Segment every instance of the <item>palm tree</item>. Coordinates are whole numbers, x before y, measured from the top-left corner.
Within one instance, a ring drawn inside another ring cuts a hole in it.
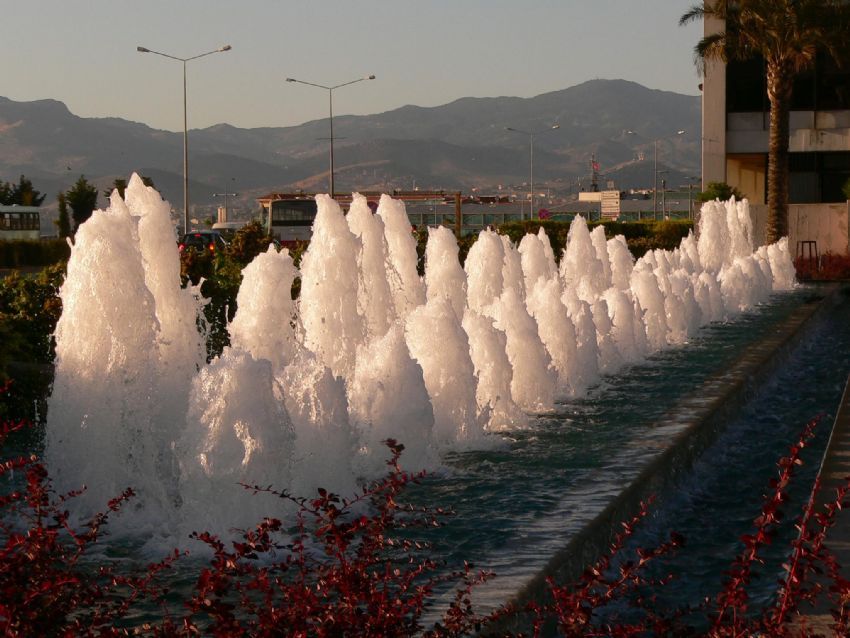
[[[694,6],[680,18],[680,26],[702,18],[714,18],[724,21],[726,30],[704,36],[695,47],[696,62],[701,63],[708,59],[743,60],[761,56],[765,61],[767,95],[770,105],[768,163],[768,213],[766,239],[771,243],[788,234],[788,169],[791,97],[794,78],[800,73],[813,67],[818,49],[826,51],[839,63],[846,56],[847,38],[850,31],[850,4],[842,0],[705,0],[704,4]]]

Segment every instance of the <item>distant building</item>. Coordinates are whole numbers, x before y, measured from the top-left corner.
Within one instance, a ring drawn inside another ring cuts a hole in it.
[[[479,232],[485,228],[529,217],[530,205],[512,201],[508,195],[484,195],[464,196],[458,192],[416,190],[412,191],[396,191],[390,193],[392,197],[405,202],[407,215],[413,229],[422,226],[446,226],[463,235]],[[309,240],[317,210],[314,193],[299,192],[271,193],[257,199],[264,212],[265,225],[277,239],[286,244]],[[375,192],[361,192],[367,199],[372,210],[376,210],[381,193]],[[337,194],[336,198],[344,211],[351,204],[351,197]]]

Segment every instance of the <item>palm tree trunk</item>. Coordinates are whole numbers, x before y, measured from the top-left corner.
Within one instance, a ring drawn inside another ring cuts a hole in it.
[[[790,124],[791,74],[784,64],[767,63],[767,90],[770,103],[770,119],[768,161],[768,213],[766,233],[766,241],[771,244],[788,235],[788,196]]]

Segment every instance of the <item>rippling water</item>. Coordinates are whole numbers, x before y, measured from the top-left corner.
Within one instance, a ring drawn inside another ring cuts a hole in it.
[[[646,363],[609,379],[583,400],[562,404],[557,415],[538,419],[529,431],[512,433],[504,449],[451,457],[449,471],[410,491],[411,500],[454,507],[458,515],[435,538],[437,553],[456,566],[464,559],[474,561],[477,566],[495,570],[497,579],[484,587],[483,602],[494,603],[513,594],[638,474],[646,459],[660,451],[641,444],[641,435],[707,377],[735,360],[743,347],[765,335],[775,322],[786,317],[811,290],[802,289],[775,298],[774,303],[727,324],[711,325],[686,347],[667,350]],[[684,555],[707,573],[734,555],[734,541],[745,529],[734,528],[729,546],[713,546],[715,533],[709,532],[704,543],[694,531],[705,529],[704,517],[723,528],[728,526],[724,506],[710,512],[694,499],[704,491],[721,494],[743,508],[738,517],[747,523],[756,515],[761,485],[765,484],[773,462],[810,416],[835,407],[847,374],[845,362],[835,366],[823,363],[822,356],[848,351],[832,339],[850,339],[850,328],[842,330],[841,316],[823,321],[812,344],[802,345],[781,374],[804,375],[771,383],[800,390],[784,393],[783,401],[771,411],[769,402],[747,407],[745,414],[765,412],[760,426],[750,425],[751,416],[742,416],[710,451],[712,456],[699,463],[697,470],[713,472],[717,487],[707,488],[707,479],[690,478],[671,495],[660,494],[659,510],[642,538],[645,545],[667,529],[669,521],[676,520],[675,528],[694,540]],[[741,502],[742,470],[752,474],[753,488],[745,490],[754,497],[756,509]],[[692,521],[674,507],[680,501],[689,502],[696,516]],[[744,451],[737,439],[747,440],[758,452],[760,463],[752,462],[753,452]],[[698,593],[705,583],[695,581],[690,589]],[[838,309],[847,324],[847,303]],[[800,364],[799,357],[807,355],[812,359]],[[715,554],[719,556],[709,564],[707,557]]]

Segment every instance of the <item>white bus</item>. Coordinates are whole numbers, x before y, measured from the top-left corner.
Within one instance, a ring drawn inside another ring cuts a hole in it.
[[[0,240],[40,240],[40,209],[36,207],[11,205],[12,206],[0,206]]]

